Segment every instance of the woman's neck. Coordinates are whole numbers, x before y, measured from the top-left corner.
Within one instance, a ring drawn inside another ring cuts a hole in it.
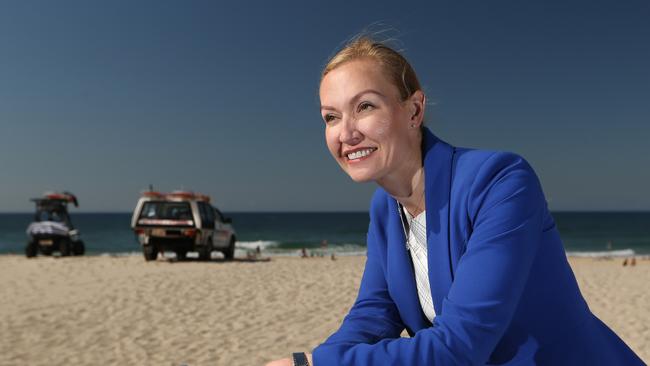
[[[402,169],[389,176],[385,177],[381,180],[377,182],[388,193],[406,208],[411,215],[415,217],[425,210],[424,190],[425,186],[424,181],[425,177],[421,157],[408,160],[415,164],[410,164]]]

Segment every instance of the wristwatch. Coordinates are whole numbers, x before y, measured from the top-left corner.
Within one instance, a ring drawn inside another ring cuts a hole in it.
[[[301,352],[297,353],[293,353],[292,356],[293,362],[293,366],[310,366],[307,357],[304,352]]]

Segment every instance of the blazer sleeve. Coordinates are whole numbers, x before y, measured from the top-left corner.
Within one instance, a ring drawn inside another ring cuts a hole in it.
[[[335,365],[339,361],[332,361],[333,353],[345,350],[358,344],[373,344],[382,339],[399,337],[404,327],[399,315],[398,311],[389,294],[377,247],[376,236],[371,222],[367,239],[367,246],[368,250],[366,264],[357,299],[339,329],[324,342],[313,351],[314,365]]]
[[[435,317],[432,327],[420,330],[411,338],[382,339],[375,342],[356,342],[352,340],[342,343],[325,344],[314,353],[314,365],[470,365],[485,364],[510,323],[526,282],[541,239],[544,213],[547,207],[540,184],[533,170],[523,158],[511,153],[495,153],[484,162],[478,170],[468,194],[467,212],[473,229],[466,246],[466,251],[458,262],[453,283],[447,296],[442,302],[442,312]]]

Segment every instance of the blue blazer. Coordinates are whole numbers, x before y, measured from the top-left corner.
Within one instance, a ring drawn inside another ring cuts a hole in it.
[[[569,264],[554,221],[549,212],[538,178],[528,163],[520,156],[510,153],[455,148],[440,140],[425,128],[423,146],[429,279],[436,316],[432,324],[426,319],[419,302],[411,259],[407,250],[396,201],[380,187],[372,198],[367,244],[367,259],[358,297],[339,330],[313,351],[314,366],[358,365],[643,365],[642,361],[610,329],[591,313],[581,294]],[[411,338],[399,338],[405,328]]]

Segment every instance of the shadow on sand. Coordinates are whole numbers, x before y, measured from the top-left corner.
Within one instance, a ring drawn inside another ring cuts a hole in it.
[[[169,263],[178,263],[182,262],[184,263],[188,262],[207,263],[245,263],[268,262],[272,261],[270,257],[250,258],[242,257],[244,258],[234,258],[229,260],[224,258],[212,258],[209,260],[200,260],[199,258],[195,258],[189,257],[179,261],[176,257],[166,257],[163,259],[159,258],[156,260],[163,261]]]

